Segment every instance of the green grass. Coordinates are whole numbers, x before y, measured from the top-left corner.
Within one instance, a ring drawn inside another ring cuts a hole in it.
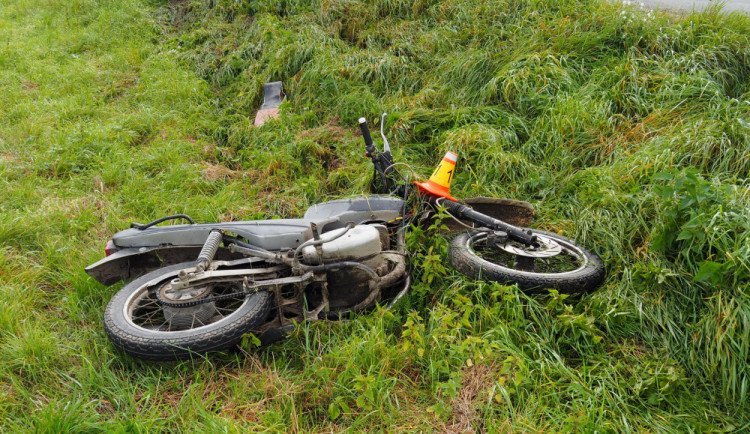
[[[10,0],[0,8],[0,258],[0,431],[148,431],[155,430],[246,431],[416,430],[553,431],[740,431],[748,429],[750,368],[750,19],[713,10],[676,17],[596,0],[308,1]],[[103,307],[120,286],[103,287],[85,275],[83,267],[99,259],[107,236],[135,221],[147,221],[167,214],[186,213],[201,221],[299,216],[310,203],[366,191],[370,170],[355,129],[358,116],[376,119],[387,110],[387,130],[397,157],[425,176],[447,149],[461,155],[452,193],[460,197],[486,195],[531,201],[539,211],[535,226],[574,238],[603,257],[609,274],[603,288],[585,297],[527,297],[514,288],[467,280],[447,266],[447,239],[415,230],[409,241],[415,260],[413,293],[394,312],[373,312],[348,322],[304,324],[285,343],[179,363],[145,363],[115,351],[100,328]],[[280,120],[253,129],[252,119],[262,100],[262,83],[282,79],[288,95]]]

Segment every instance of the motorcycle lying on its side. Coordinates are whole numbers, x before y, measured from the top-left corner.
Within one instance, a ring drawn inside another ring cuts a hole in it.
[[[185,359],[193,355],[234,347],[250,332],[266,344],[283,338],[301,321],[341,318],[383,304],[391,306],[407,292],[411,284],[404,234],[419,214],[422,205],[441,210],[465,228],[450,244],[450,260],[457,270],[473,278],[518,285],[523,290],[531,292],[554,288],[562,292],[586,292],[599,286],[605,274],[602,262],[597,256],[558,234],[518,227],[479,212],[451,197],[449,190],[457,156],[449,152],[426,183],[409,182],[409,176],[398,171],[406,165],[394,162],[381,124],[384,150],[380,153],[373,143],[365,118],[359,119],[367,153],[374,166],[373,195],[320,203],[309,208],[302,218],[196,224],[186,215],[173,215],[145,224],[132,223],[130,228],[116,233],[105,245],[105,258],[85,268],[87,273],[106,286],[122,280],[129,282],[109,301],[104,314],[104,329],[115,346],[133,356],[153,360]],[[157,226],[161,221],[185,219],[189,224]]]

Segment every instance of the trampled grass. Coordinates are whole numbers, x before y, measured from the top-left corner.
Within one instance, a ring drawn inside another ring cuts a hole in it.
[[[11,0],[0,5],[0,314],[0,415],[4,431],[214,430],[323,431],[339,430],[538,431],[743,431],[750,421],[750,214],[750,22],[746,16],[720,14],[718,8],[681,18],[597,0],[401,1],[277,1]],[[485,195],[532,201],[539,213],[535,225],[574,238],[603,257],[609,274],[602,289],[582,297],[527,297],[514,288],[467,280],[447,266],[447,240],[415,231],[410,242],[415,258],[413,293],[393,312],[377,311],[346,322],[303,324],[287,342],[180,363],[147,364],[114,351],[100,327],[104,305],[120,286],[103,287],[86,276],[82,267],[99,259],[106,237],[130,223],[183,212],[201,221],[298,216],[311,203],[366,191],[370,171],[355,127],[358,116],[376,119],[387,110],[387,131],[398,158],[425,175],[447,149],[460,153],[459,170],[452,187],[458,197]],[[280,120],[253,129],[252,119],[262,100],[262,83],[282,79],[288,95]]]

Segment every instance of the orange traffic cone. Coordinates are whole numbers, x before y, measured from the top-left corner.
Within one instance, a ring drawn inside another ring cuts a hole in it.
[[[437,196],[446,198],[453,201],[458,201],[449,192],[451,182],[454,174],[457,158],[457,154],[448,151],[445,156],[432,174],[427,182],[421,183],[414,183],[424,192]]]

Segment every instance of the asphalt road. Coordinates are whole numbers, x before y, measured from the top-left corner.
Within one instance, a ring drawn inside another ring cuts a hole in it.
[[[644,3],[645,6],[652,8],[683,11],[702,10],[720,2],[716,0],[638,0],[631,2],[635,4]],[[726,0],[723,9],[724,12],[739,11],[746,14],[750,13],[750,0]]]

